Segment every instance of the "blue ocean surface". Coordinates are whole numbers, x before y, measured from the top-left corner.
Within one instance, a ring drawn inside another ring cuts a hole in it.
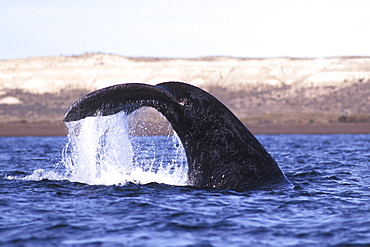
[[[7,246],[370,246],[370,135],[262,135],[256,136],[276,160],[293,185],[284,189],[237,192],[232,191],[194,188],[186,184],[186,160],[177,139],[173,136],[127,136],[132,146],[126,146],[117,136],[116,141],[100,135],[98,142],[100,146],[88,146],[95,141],[90,138],[80,147],[64,137],[0,137],[0,246]],[[131,161],[128,168],[123,163]]]

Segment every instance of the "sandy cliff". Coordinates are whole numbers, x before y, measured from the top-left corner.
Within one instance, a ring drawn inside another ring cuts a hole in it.
[[[36,57],[0,61],[0,123],[19,122],[60,122],[64,112],[73,102],[83,95],[96,89],[120,83],[143,82],[154,84],[165,81],[184,81],[205,89],[213,94],[228,106],[242,120],[251,124],[264,124],[268,123],[281,124],[315,124],[345,122],[370,122],[370,57],[340,57],[311,59],[281,58],[252,59],[223,57],[211,57],[188,59],[145,58],[133,58],[107,54],[84,54],[79,56]]]

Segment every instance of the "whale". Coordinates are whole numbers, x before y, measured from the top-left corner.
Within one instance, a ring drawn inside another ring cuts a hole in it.
[[[202,89],[184,82],[166,82],[155,85],[140,83],[134,83],[120,84],[104,88],[90,93],[77,100],[65,113],[63,121],[67,123],[80,120],[89,117],[108,116],[124,111],[127,115],[144,106],[154,108],[165,116],[181,140],[186,154],[188,169],[188,184],[194,187],[241,191],[265,188],[275,188],[291,184],[276,162],[252,133],[248,129],[227,107],[211,94]]]

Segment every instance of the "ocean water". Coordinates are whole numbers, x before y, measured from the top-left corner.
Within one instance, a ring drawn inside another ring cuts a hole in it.
[[[124,120],[108,119],[90,120],[69,126],[71,133],[70,137],[0,137],[0,246],[7,246],[370,246],[370,135],[262,135],[256,136],[277,161],[294,186],[276,190],[260,190],[240,192],[194,188],[187,185],[186,160],[181,144],[176,136],[129,136]],[[119,123],[121,128],[112,128]]]

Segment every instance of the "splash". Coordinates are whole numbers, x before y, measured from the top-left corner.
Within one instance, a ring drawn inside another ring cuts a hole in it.
[[[124,181],[125,174],[130,172],[130,165],[132,158],[132,148],[128,136],[128,132],[127,121],[124,121],[125,117],[124,113],[120,113],[113,117],[91,117],[75,122],[67,123],[68,131],[69,131],[67,144],[63,151],[63,156],[62,163],[65,167],[66,171],[66,176],[72,181],[80,182],[88,184],[116,184]]]
[[[64,178],[74,182],[105,185],[122,184],[129,182],[139,183],[143,184],[153,182],[163,183],[175,185],[187,185],[187,166],[185,153],[180,140],[176,134],[169,136],[130,136],[129,127],[126,114],[123,111],[114,115],[108,116],[89,117],[79,121],[67,123],[68,131],[68,142],[63,151],[63,157],[59,166],[62,165],[64,169]],[[43,171],[38,170],[33,173],[29,179],[42,177]],[[53,177],[57,177],[54,173]]]

